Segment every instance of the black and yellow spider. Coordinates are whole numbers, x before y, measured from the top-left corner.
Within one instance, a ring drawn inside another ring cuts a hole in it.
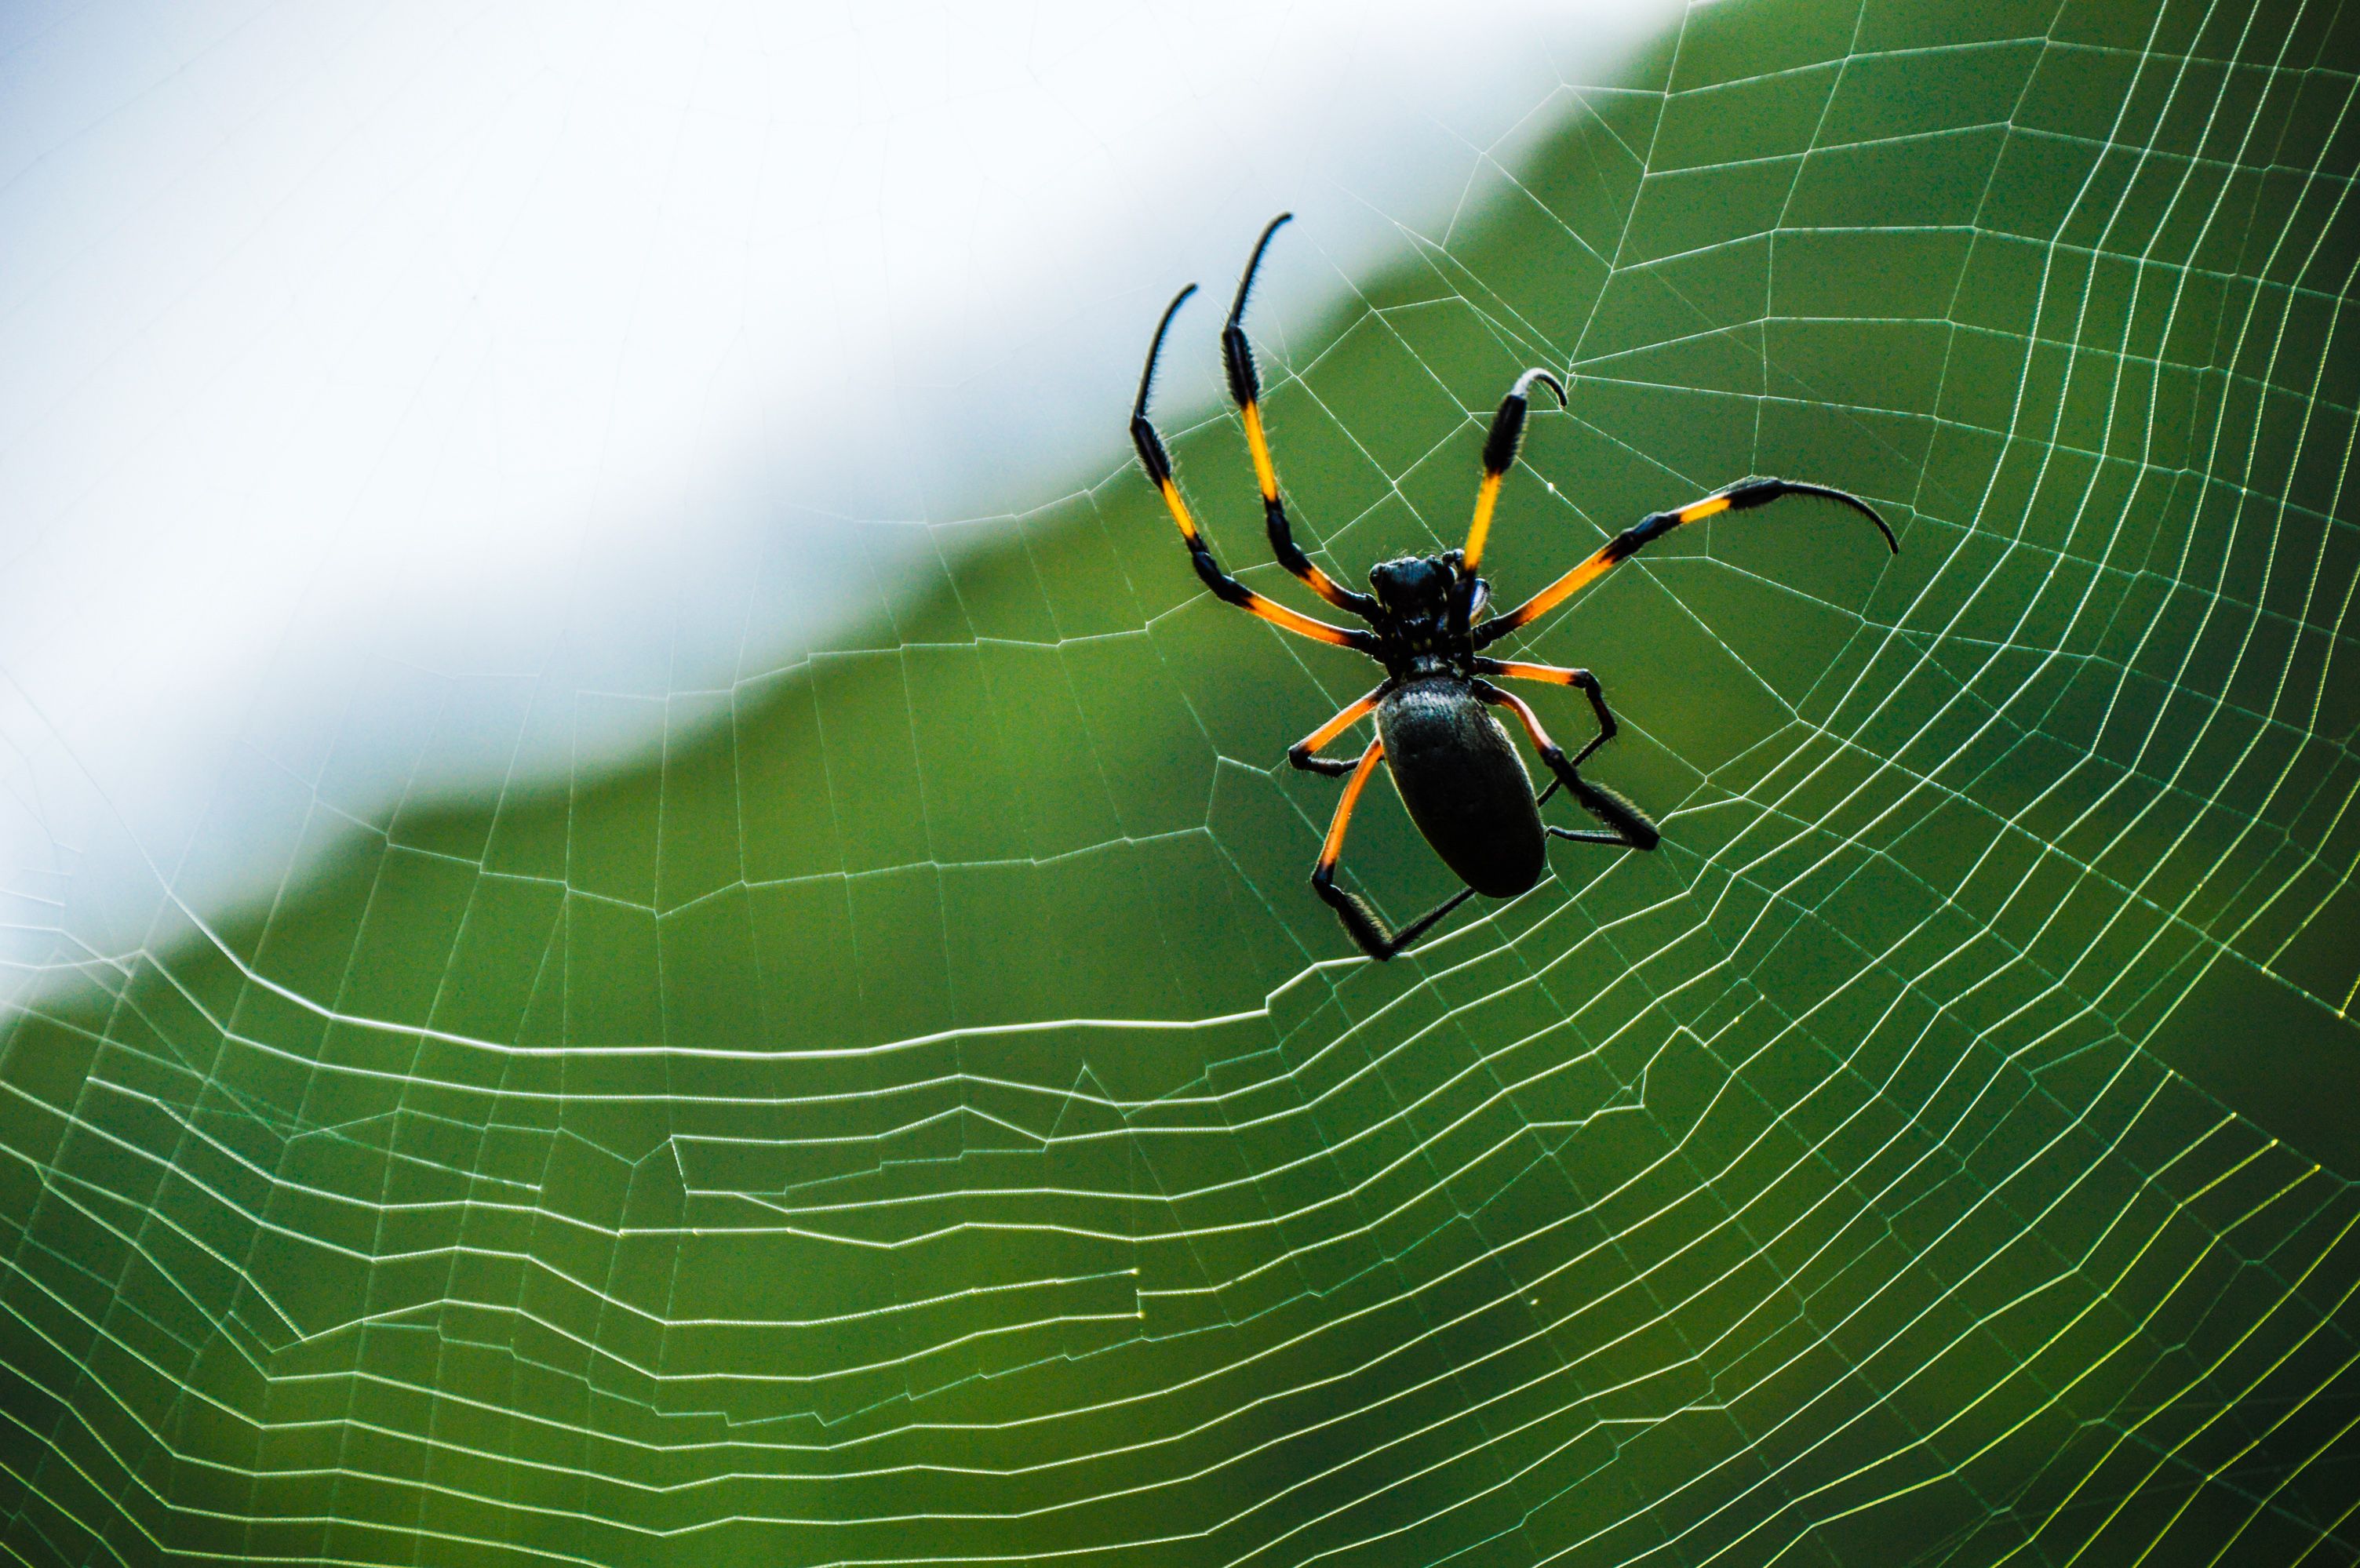
[[[1751,476],[1677,510],[1650,514],[1513,610],[1482,620],[1489,585],[1477,574],[1501,485],[1519,447],[1532,385],[1538,381],[1566,403],[1564,387],[1545,369],[1525,370],[1499,407],[1481,452],[1482,471],[1465,546],[1441,554],[1384,561],[1369,572],[1373,596],[1340,586],[1294,543],[1259,410],[1258,375],[1241,321],[1252,279],[1273,234],[1292,214],[1280,214],[1263,232],[1244,271],[1221,335],[1229,384],[1242,419],[1276,561],[1324,600],[1368,623],[1361,630],[1304,615],[1247,587],[1221,569],[1188,510],[1146,409],[1157,360],[1172,319],[1196,286],[1185,288],[1165,310],[1151,344],[1130,427],[1141,463],[1176,521],[1200,578],[1218,598],[1300,636],[1367,654],[1385,667],[1384,681],[1289,749],[1295,768],[1349,779],[1311,875],[1312,885],[1369,957],[1388,960],[1474,893],[1502,899],[1531,889],[1546,869],[1547,836],[1651,851],[1660,839],[1657,828],[1622,795],[1580,777],[1579,766],[1616,733],[1616,724],[1590,671],[1486,659],[1480,650],[1545,615],[1650,542],[1681,525],[1797,494],[1834,500],[1866,516],[1897,553],[1892,531],[1867,501],[1830,486]],[[1335,885],[1335,869],[1354,805],[1379,761],[1385,761],[1412,822],[1466,887],[1396,933],[1359,897]],[[1489,677],[1573,686],[1588,695],[1599,733],[1569,758],[1551,739],[1531,707]],[[1539,796],[1491,707],[1505,707],[1515,715],[1556,779]],[[1583,830],[1543,823],[1538,810],[1560,784],[1604,828]],[[1318,757],[1321,749],[1372,713],[1378,732],[1355,764]]]

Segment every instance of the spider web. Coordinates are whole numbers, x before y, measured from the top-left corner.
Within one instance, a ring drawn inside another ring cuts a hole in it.
[[[1557,849],[1554,878],[1381,968],[1358,962],[1303,884],[1335,787],[1273,764],[1372,678],[1366,664],[1251,625],[1201,594],[1137,474],[1114,464],[1000,550],[956,552],[889,626],[719,691],[675,693],[660,757],[486,803],[413,799],[244,920],[158,931],[137,964],[16,1019],[0,1059],[5,1546],[20,1561],[1163,1563],[2348,1562],[2360,1552],[2355,1102],[2354,520],[2356,24],[2338,2],[2160,6],[1771,5],[1700,8],[1631,75],[1534,105],[1564,127],[1328,322],[1258,321],[1281,473],[1331,572],[1456,539],[1482,419],[1523,365],[1571,365],[1570,415],[1535,418],[1494,539],[1492,576],[1512,597],[1636,517],[1754,471],[1810,476],[1871,495],[1902,531],[1892,560],[1854,520],[1801,504],[1681,530],[1522,645],[1597,670],[1626,728],[1592,768],[1665,824],[1651,857]],[[1164,399],[1181,474],[1233,569],[1300,601],[1261,552],[1242,445],[1215,403],[1210,312],[1183,318]],[[1346,873],[1398,919],[1449,887],[1382,790],[1356,822]]]

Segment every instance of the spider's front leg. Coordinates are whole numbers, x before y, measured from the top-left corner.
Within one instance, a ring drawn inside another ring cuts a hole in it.
[[[1158,326],[1149,350],[1131,421],[1131,431],[1142,469],[1159,492],[1182,537],[1198,577],[1217,597],[1273,625],[1312,639],[1375,655],[1378,647],[1373,632],[1338,626],[1295,612],[1251,590],[1222,569],[1180,494],[1168,454],[1147,412],[1157,360],[1173,316],[1194,290],[1193,283],[1175,296]]]
[[[1672,511],[1654,513],[1614,538],[1564,575],[1517,607],[1473,629],[1473,639],[1479,649],[1545,615],[1573,594],[1654,541],[1677,528],[1726,513],[1745,511],[1789,495],[1815,496],[1838,503],[1864,516],[1879,531],[1891,550],[1897,554],[1897,542],[1888,525],[1868,502],[1847,492],[1807,482],[1756,475],[1741,481],[1696,502]]]
[[[1372,597],[1336,583],[1294,540],[1260,408],[1261,387],[1251,344],[1242,324],[1250,291],[1262,257],[1278,228],[1291,220],[1292,213],[1282,213],[1265,228],[1241,277],[1220,337],[1229,388],[1240,415],[1265,514],[1266,532],[1277,563],[1326,601],[1361,618],[1369,619],[1378,608]]]
[[[1523,372],[1502,402],[1488,432],[1481,457],[1482,474],[1467,539],[1460,551],[1466,578],[1473,578],[1480,569],[1497,499],[1504,478],[1519,452],[1527,412],[1530,387],[1536,383],[1549,387],[1561,408],[1567,405],[1567,393],[1557,378],[1543,368],[1535,367]]]
[[[1398,932],[1389,930],[1381,917],[1360,897],[1335,885],[1335,872],[1353,809],[1369,779],[1383,757],[1383,742],[1373,738],[1352,769],[1309,880],[1319,897],[1334,909],[1345,929],[1368,957],[1380,962],[1389,961],[1474,893],[1472,887],[1466,887]]]

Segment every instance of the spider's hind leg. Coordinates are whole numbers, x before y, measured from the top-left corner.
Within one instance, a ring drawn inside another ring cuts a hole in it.
[[[1466,887],[1397,932],[1389,930],[1382,918],[1361,898],[1335,885],[1335,871],[1352,811],[1362,789],[1384,754],[1382,739],[1372,740],[1356,765],[1338,804],[1310,878],[1316,892],[1336,913],[1346,931],[1367,956],[1380,962],[1387,961],[1426,933],[1433,925],[1473,895],[1473,888]]]
[[[1548,824],[1546,831],[1552,836],[1577,842],[1616,845],[1642,851],[1652,851],[1660,841],[1660,830],[1633,803],[1614,790],[1581,778],[1577,765],[1615,733],[1613,722],[1592,679],[1586,684],[1601,724],[1601,734],[1576,757],[1569,758],[1548,735],[1530,706],[1513,694],[1486,681],[1478,682],[1478,696],[1488,704],[1509,707],[1519,719],[1546,766],[1582,808],[1604,825],[1605,831],[1568,829]],[[1541,666],[1501,666],[1496,672],[1543,680],[1563,675],[1562,684],[1584,685],[1571,677],[1587,675],[1587,671],[1556,670]]]

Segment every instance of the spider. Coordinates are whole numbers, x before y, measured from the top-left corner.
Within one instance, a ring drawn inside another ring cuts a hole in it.
[[[1617,733],[1617,724],[1590,670],[1488,659],[1480,650],[1541,617],[1654,540],[1679,526],[1793,495],[1820,496],[1863,514],[1897,554],[1894,533],[1866,500],[1830,486],[1771,477],[1747,477],[1676,510],[1650,514],[1513,610],[1484,619],[1490,586],[1478,573],[1501,486],[1519,450],[1533,385],[1545,385],[1565,407],[1565,387],[1545,368],[1524,370],[1499,406],[1481,452],[1481,474],[1464,545],[1437,555],[1399,557],[1371,568],[1369,594],[1339,585],[1294,543],[1259,409],[1260,382],[1242,321],[1251,282],[1274,234],[1293,214],[1282,213],[1264,229],[1241,278],[1221,334],[1229,389],[1240,411],[1276,561],[1323,600],[1367,623],[1366,629],[1336,625],[1295,611],[1249,588],[1222,570],[1187,507],[1147,408],[1158,358],[1172,320],[1196,286],[1184,288],[1164,312],[1148,352],[1130,428],[1141,464],[1175,519],[1200,579],[1218,598],[1294,634],[1368,655],[1384,667],[1384,680],[1289,748],[1293,767],[1347,780],[1310,877],[1313,887],[1368,957],[1388,961],[1474,894],[1507,899],[1531,889],[1546,871],[1548,837],[1651,851],[1661,838],[1657,827],[1622,795],[1581,777],[1579,767]],[[1359,896],[1336,885],[1336,870],[1352,811],[1378,763],[1385,762],[1412,822],[1465,887],[1396,932]],[[1527,681],[1574,688],[1586,694],[1599,730],[1570,757],[1552,739],[1531,706],[1493,680]],[[1539,795],[1491,708],[1513,713],[1555,779]],[[1539,809],[1561,785],[1601,827],[1578,830],[1542,822]],[[1354,763],[1319,756],[1319,751],[1373,713],[1377,734]]]

